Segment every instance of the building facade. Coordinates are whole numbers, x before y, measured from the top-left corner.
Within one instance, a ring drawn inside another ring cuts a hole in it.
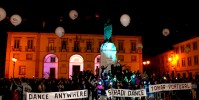
[[[8,78],[15,77],[25,77],[30,78],[34,77],[41,78],[68,78],[72,75],[81,71],[86,70],[90,70],[95,74],[95,69],[98,65],[100,68],[100,45],[104,42],[103,35],[97,34],[99,35],[93,34],[66,34],[60,38],[56,34],[52,33],[48,33],[26,32],[8,32],[7,42],[5,70],[5,76]],[[129,70],[134,71],[138,70],[142,73],[142,50],[136,47],[137,43],[142,43],[142,38],[139,36],[120,36],[114,35],[116,36],[112,36],[112,42],[116,45],[117,51],[117,58],[123,66],[125,63],[124,69],[128,68]]]
[[[195,38],[190,39],[179,43],[174,45],[173,46],[174,49],[163,53],[151,58],[151,66],[155,67],[153,68],[155,69],[162,74],[165,73],[169,73],[172,77],[172,75],[175,76],[180,75],[181,77],[185,77],[187,78],[195,76],[198,72],[199,74],[199,37],[195,37]]]

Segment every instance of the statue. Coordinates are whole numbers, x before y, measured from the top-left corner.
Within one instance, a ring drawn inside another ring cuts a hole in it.
[[[110,20],[109,20],[105,23],[104,28],[104,42],[111,42],[112,30],[112,23],[111,25]]]

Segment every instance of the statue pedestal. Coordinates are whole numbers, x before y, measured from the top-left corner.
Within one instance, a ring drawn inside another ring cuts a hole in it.
[[[100,64],[100,68],[101,66],[108,67],[106,68],[106,72],[107,74],[110,69],[111,71],[111,65],[116,63],[117,59],[116,52],[117,54],[116,45],[115,47],[114,43],[110,42],[106,42],[102,44],[100,48],[101,53]],[[100,69],[100,74],[101,72],[101,67]]]

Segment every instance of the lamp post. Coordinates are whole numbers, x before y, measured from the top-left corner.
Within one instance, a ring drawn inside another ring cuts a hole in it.
[[[13,66],[13,79],[14,77],[15,64],[17,61],[17,59],[16,58],[12,58],[13,63],[14,61]]]
[[[175,68],[179,59],[178,55],[176,54],[172,54],[174,53],[170,54],[168,59],[170,67],[170,70],[168,71],[171,71],[171,74],[172,77],[173,79],[176,73],[176,68]]]
[[[144,60],[143,65],[146,66],[145,71],[147,70],[148,72],[148,68],[147,67],[150,63],[150,61],[145,61]]]

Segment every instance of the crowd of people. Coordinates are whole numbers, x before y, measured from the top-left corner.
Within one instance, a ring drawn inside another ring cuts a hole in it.
[[[129,71],[128,69],[122,70],[121,66],[122,65],[118,66],[111,65],[111,70],[105,72],[106,68],[107,67],[101,66],[101,71],[97,68],[95,76],[90,70],[83,71],[79,73],[74,74],[71,79],[62,78],[58,79],[31,78],[32,79],[22,78],[15,78],[9,79],[5,78],[1,78],[0,83],[0,95],[2,95],[3,99],[4,100],[25,100],[26,91],[27,92],[35,92],[39,93],[50,92],[69,91],[74,90],[80,90],[87,89],[89,97],[85,99],[87,100],[103,100],[106,98],[110,100],[111,99],[106,97],[106,90],[111,88],[120,89],[128,89],[132,90],[141,89],[147,89],[148,85],[151,84],[172,83],[170,82],[180,83],[187,82],[191,82],[194,84],[199,85],[199,77],[197,74],[195,78],[184,78],[179,75],[175,78],[171,78],[169,75],[165,75],[161,77],[157,77],[154,73],[150,75],[145,72],[143,73],[138,72],[140,71]],[[190,90],[184,90],[182,91],[174,91],[177,96],[178,94],[178,98],[186,98],[183,100],[187,100],[187,98],[192,98],[192,96],[193,92]],[[130,100],[133,98],[125,97],[117,97],[116,100]],[[194,91],[196,91],[197,95],[198,97],[199,95],[199,90],[197,87]],[[152,94],[148,93],[146,94],[149,96]],[[166,92],[164,93],[168,94],[171,92]],[[140,99],[145,99],[145,96]],[[133,99],[137,99],[139,98],[135,98]]]

